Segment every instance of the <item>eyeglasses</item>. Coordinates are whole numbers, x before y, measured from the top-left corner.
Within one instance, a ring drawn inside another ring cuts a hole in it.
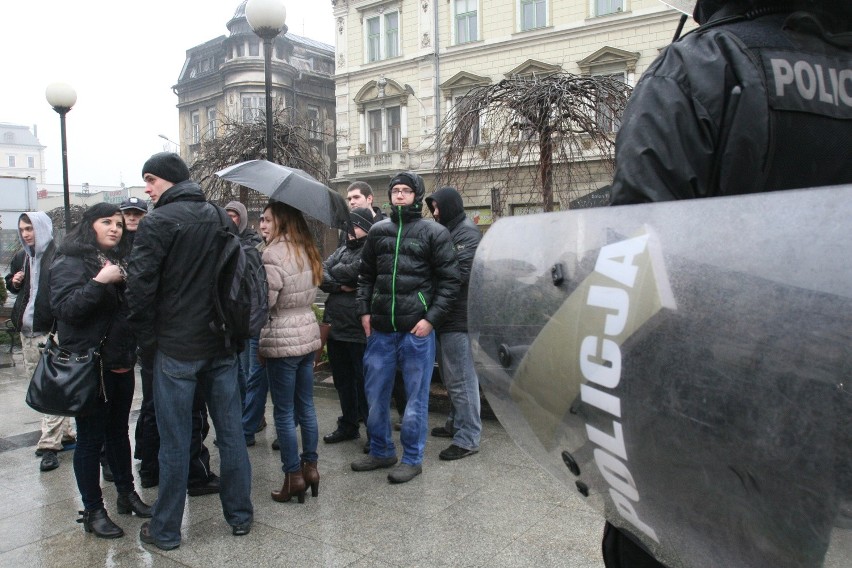
[[[414,190],[407,188],[402,188],[400,189],[391,189],[390,192],[391,195],[404,195],[406,196],[414,194]]]

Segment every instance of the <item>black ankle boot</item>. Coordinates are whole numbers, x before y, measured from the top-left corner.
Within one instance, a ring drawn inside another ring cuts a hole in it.
[[[109,518],[105,509],[100,509],[89,511],[79,511],[83,518],[77,519],[77,523],[82,523],[86,532],[91,533],[93,532],[97,537],[110,539],[117,538],[124,536],[124,531]]]
[[[116,502],[118,514],[127,514],[134,513],[139,517],[144,518],[148,518],[152,517],[152,511],[150,506],[144,503],[135,491],[124,494],[119,494]]]

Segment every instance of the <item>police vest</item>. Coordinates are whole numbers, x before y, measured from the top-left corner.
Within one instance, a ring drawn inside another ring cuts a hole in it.
[[[790,29],[797,21],[794,15],[784,20],[780,18],[764,18],[739,22],[730,26],[726,30],[738,38],[750,53],[762,72],[770,118],[770,144],[769,161],[765,166],[766,191],[839,184],[852,182],[852,160],[849,155],[852,144],[852,51],[832,45],[819,36]],[[779,30],[778,23],[784,22],[785,31]]]

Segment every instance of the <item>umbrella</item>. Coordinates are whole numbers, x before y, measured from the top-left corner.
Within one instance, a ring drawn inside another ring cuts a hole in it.
[[[343,197],[304,171],[296,168],[291,168],[264,160],[251,160],[227,167],[215,173],[221,179],[239,184],[263,193],[272,199],[288,204],[315,219],[334,228],[346,230],[349,217],[349,209]]]

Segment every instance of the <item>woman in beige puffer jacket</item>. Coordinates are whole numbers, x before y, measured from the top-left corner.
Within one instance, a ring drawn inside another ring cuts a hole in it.
[[[313,372],[314,354],[321,346],[319,329],[312,307],[322,275],[321,257],[303,216],[298,210],[279,202],[272,202],[265,208],[260,224],[260,231],[267,244],[262,257],[268,280],[270,320],[260,333],[259,356],[265,361],[274,410],[274,417],[285,479],[282,489],[271,493],[275,501],[289,501],[294,494],[303,503],[306,486],[310,484],[314,497],[318,494],[319,475],[317,469],[318,426],[313,400]],[[296,431],[297,424],[301,430],[302,450],[300,455]]]

